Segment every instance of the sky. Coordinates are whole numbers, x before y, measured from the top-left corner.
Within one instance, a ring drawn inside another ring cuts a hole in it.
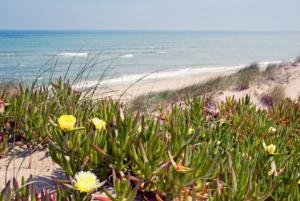
[[[215,30],[268,31],[276,30],[278,31],[295,30],[300,31],[300,14],[299,10],[300,6],[300,0],[0,0],[0,29],[83,29],[134,30]]]

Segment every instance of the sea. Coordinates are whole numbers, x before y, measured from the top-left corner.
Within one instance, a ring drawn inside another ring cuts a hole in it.
[[[0,30],[0,81],[19,79],[25,82],[31,82],[35,80],[42,82],[61,77],[72,80],[78,78],[78,75],[82,74],[80,81],[88,81],[92,85],[99,81],[108,84],[116,84],[135,81],[141,79],[148,80],[169,77],[185,76],[202,73],[242,68],[254,62],[264,64],[292,61],[300,55],[300,32],[252,32],[230,31],[132,31],[84,30]]]

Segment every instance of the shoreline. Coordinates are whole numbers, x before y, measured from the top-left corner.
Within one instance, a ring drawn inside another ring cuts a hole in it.
[[[235,66],[226,68],[222,67],[211,68],[211,70],[207,68],[200,69],[202,68],[189,69],[194,73],[182,74],[178,74],[174,77],[174,72],[186,69],[181,69],[177,71],[162,72],[165,73],[170,73],[170,76],[166,76],[158,77],[153,76],[149,78],[152,74],[149,74],[145,76],[136,77],[136,79],[129,81],[123,80],[123,82],[113,83],[115,82],[110,83],[109,80],[104,80],[97,90],[93,97],[95,99],[110,97],[116,100],[121,100],[124,104],[142,95],[146,95],[151,93],[176,90],[196,84],[201,84],[214,79],[227,76],[235,73],[242,69],[246,68],[251,65]],[[261,62],[257,63],[258,68],[259,66],[260,71],[264,71],[268,65],[288,65],[280,61],[275,61],[271,62]],[[87,84],[81,86],[88,86],[94,81],[87,81]]]
[[[225,69],[221,71],[209,72],[202,72],[189,75],[185,75],[173,77],[174,76],[161,78],[140,80],[133,82],[127,82],[115,84],[105,84],[100,87],[96,91],[93,97],[94,99],[110,97],[116,100],[120,100],[124,103],[128,102],[139,96],[154,92],[159,92],[167,90],[175,90],[189,86],[195,84],[203,83],[212,79],[219,77],[228,75],[236,72],[243,68],[229,69]]]

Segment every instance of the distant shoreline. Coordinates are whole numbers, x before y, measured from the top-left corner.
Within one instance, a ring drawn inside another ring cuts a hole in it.
[[[215,78],[229,75],[247,67],[247,65],[243,66],[228,67],[204,68],[194,68],[180,69],[176,71],[160,71],[152,73],[147,74],[133,75],[128,75],[128,77],[119,78],[115,78],[99,82],[95,81],[88,81],[74,85],[72,89],[78,90],[88,88],[93,88],[94,85],[100,84],[98,89],[93,98],[106,97],[113,97],[113,99],[119,99],[123,101],[123,102],[127,102],[139,96],[154,92],[160,92],[166,90],[174,90],[182,88],[196,84],[200,84]],[[256,64],[263,70],[269,65],[279,65],[282,61],[276,61],[272,62],[263,62]]]

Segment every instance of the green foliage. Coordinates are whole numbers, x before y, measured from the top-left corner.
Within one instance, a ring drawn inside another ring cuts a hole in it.
[[[99,135],[103,141],[91,140],[88,144],[97,148],[96,152],[105,159],[101,161],[95,166],[88,166],[94,170],[98,170],[100,179],[108,176],[100,172],[98,167],[109,175],[111,168],[129,175],[135,185],[142,184],[139,192],[155,192],[162,199],[189,199],[183,197],[193,197],[198,200],[200,196],[216,200],[265,200],[271,198],[292,200],[298,197],[299,193],[297,184],[299,164],[299,151],[295,142],[299,142],[299,135],[294,134],[299,131],[299,103],[288,101],[281,103],[269,111],[259,110],[251,104],[251,100],[247,97],[239,101],[229,98],[223,103],[219,105],[219,112],[209,107],[208,100],[202,99],[189,100],[185,103],[173,105],[171,110],[163,111],[155,118],[150,114],[134,115],[128,112],[120,112],[122,107],[118,105],[113,109],[115,118],[108,121],[107,131]],[[263,142],[273,144],[277,147],[276,155],[270,156],[264,148]],[[81,131],[77,130],[69,135],[79,136]],[[58,135],[68,135],[58,131]],[[77,154],[75,158],[79,159],[81,155]],[[269,131],[273,126],[276,131]],[[60,164],[66,163],[64,158]],[[283,122],[279,117],[286,118]],[[78,172],[80,168],[71,171]],[[283,109],[286,105],[288,112]],[[72,147],[69,151],[76,149]]]

